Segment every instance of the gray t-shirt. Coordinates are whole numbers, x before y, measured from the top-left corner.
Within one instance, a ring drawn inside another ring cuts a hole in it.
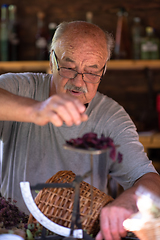
[[[135,126],[128,115],[122,107],[112,99],[98,92],[88,106],[86,112],[89,117],[89,121],[81,123],[79,126],[73,126],[69,127],[64,124],[60,127],[55,127],[53,124],[49,123],[44,126],[39,126],[32,123],[15,122],[7,121],[6,122],[0,121],[0,137],[3,143],[2,175],[1,192],[4,197],[10,197],[17,201],[17,206],[23,211],[28,212],[22,198],[20,190],[20,181],[29,181],[32,186],[37,183],[44,182],[60,170],[70,170],[77,174],[83,174],[90,170],[90,159],[89,154],[77,153],[64,149],[63,146],[68,139],[80,137],[84,134],[89,132],[93,132],[97,133],[99,138],[103,134],[113,139],[115,144],[119,146],[118,151],[122,152],[123,158],[122,163],[114,162],[105,154],[95,155],[93,161],[93,185],[106,193],[107,177],[109,173],[125,189],[131,187],[137,179],[147,172],[156,172],[154,168],[144,152],[143,146],[138,140],[138,135]],[[0,87],[18,95],[42,101],[49,97],[49,89],[51,78],[51,74],[29,73],[23,73],[13,74],[9,73],[0,76]],[[84,180],[90,183],[90,176]],[[36,193],[32,192],[34,197]]]

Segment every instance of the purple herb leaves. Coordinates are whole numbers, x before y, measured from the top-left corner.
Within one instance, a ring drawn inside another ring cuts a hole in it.
[[[107,147],[110,151],[110,155],[109,153],[110,158],[114,161],[116,161],[116,156],[119,164],[121,162],[123,158],[121,153],[119,151],[116,155],[116,147],[112,139],[108,137],[106,137],[102,134],[100,138],[98,138],[96,133],[90,132],[85,134],[80,138],[80,137],[75,139],[71,139],[65,142],[67,143],[67,144],[76,148],[87,149],[96,149],[98,150],[103,149],[107,149]]]
[[[28,216],[23,212],[19,211],[18,207],[15,205],[15,201],[12,201],[9,197],[7,201],[4,197],[0,197],[0,223],[3,224],[1,227],[8,229],[12,227],[12,226],[16,226],[22,222],[25,223],[27,223],[28,219]]]

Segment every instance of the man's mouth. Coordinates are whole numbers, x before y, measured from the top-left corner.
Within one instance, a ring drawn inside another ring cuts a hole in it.
[[[79,87],[75,86],[69,82],[67,82],[64,87],[65,90],[67,91],[71,94],[77,96],[87,93],[88,91],[86,86],[84,87]]]
[[[83,92],[71,90],[68,90],[71,94],[75,96],[79,96],[83,94]]]

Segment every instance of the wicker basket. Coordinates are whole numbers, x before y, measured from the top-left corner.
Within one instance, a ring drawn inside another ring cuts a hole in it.
[[[74,188],[46,188],[41,190],[35,199],[35,203],[44,215],[54,222],[58,224],[66,227],[70,227],[71,220],[72,216],[72,212],[74,200]],[[109,196],[97,189],[97,188],[93,187],[93,193],[92,212],[90,216],[91,198],[91,194],[90,187],[92,186],[84,181],[80,182],[80,214],[82,221],[82,228],[87,231],[88,234],[93,234],[94,237],[98,233],[99,229],[99,215],[102,208],[114,199],[110,196]],[[71,171],[59,171],[45,183],[68,183],[72,182],[75,178],[75,174]],[[30,214],[28,223],[35,223],[37,222],[31,214]]]

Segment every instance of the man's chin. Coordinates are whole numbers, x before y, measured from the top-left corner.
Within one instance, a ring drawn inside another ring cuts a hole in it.
[[[78,98],[81,103],[84,104],[88,103],[86,100],[85,94],[81,92],[76,92],[69,90],[67,90],[66,93],[68,93],[68,94],[77,98]]]

